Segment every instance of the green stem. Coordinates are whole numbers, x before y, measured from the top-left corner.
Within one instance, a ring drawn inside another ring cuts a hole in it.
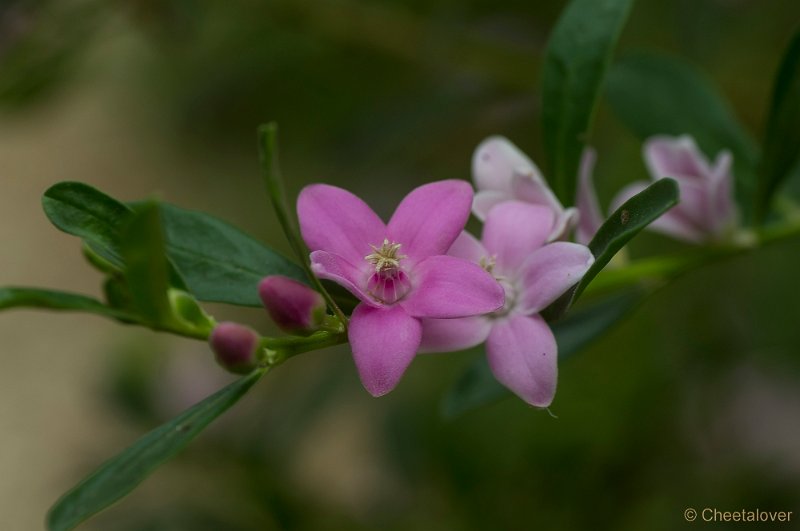
[[[320,292],[335,315],[346,329],[347,323],[347,317],[310,268],[307,251],[286,209],[285,194],[279,167],[276,145],[277,141],[277,125],[273,122],[259,127],[259,151],[266,184],[272,204],[285,235],[290,245],[315,289]]]
[[[636,260],[623,267],[604,270],[590,285],[588,291],[593,292],[605,291],[631,285],[643,281],[670,281],[689,271],[722,259],[730,258],[793,237],[800,236],[800,220],[792,220],[786,223],[768,226],[751,235],[754,242],[743,241],[714,245],[683,252],[678,254],[661,256]]]
[[[267,351],[267,358],[266,362],[267,366],[272,367],[279,365],[289,358],[302,353],[321,349],[327,347],[345,343],[347,342],[347,334],[342,331],[338,332],[320,331],[306,337],[293,337],[279,338],[263,337],[261,340],[261,347]]]

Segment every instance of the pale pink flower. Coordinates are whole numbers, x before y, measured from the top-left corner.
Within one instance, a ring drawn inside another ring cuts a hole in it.
[[[492,207],[505,201],[516,200],[546,206],[552,210],[555,220],[551,232],[547,237],[548,241],[563,239],[567,237],[577,221],[577,211],[574,207],[564,208],[547,184],[538,167],[521,151],[507,139],[501,136],[492,136],[483,141],[475,150],[472,161],[473,178],[478,189],[474,199],[473,212],[483,222]]]
[[[386,394],[395,387],[418,350],[422,334],[421,318],[454,318],[472,316],[494,311],[503,305],[503,289],[487,272],[468,260],[445,255],[462,230],[468,218],[473,195],[471,187],[465,181],[447,180],[420,186],[405,197],[386,225],[360,198],[343,189],[321,184],[305,187],[299,196],[297,208],[302,236],[311,251],[312,270],[318,277],[338,282],[361,301],[351,316],[348,333],[355,363],[364,386],[374,397]]]
[[[679,203],[650,224],[648,228],[686,242],[697,243],[722,239],[734,228],[737,222],[737,213],[733,196],[732,157],[729,151],[719,152],[713,166],[700,151],[692,137],[685,135],[679,137],[657,136],[649,138],[643,145],[643,158],[653,180],[669,177],[675,179],[678,185],[680,197]],[[593,187],[591,173],[592,159],[587,168],[582,169],[576,203],[579,209],[581,218],[576,235],[578,241],[587,242],[603,222]],[[652,184],[645,181],[637,181],[623,188],[611,202],[611,211],[615,210],[626,201]]]
[[[557,379],[557,346],[552,332],[539,313],[582,278],[595,259],[588,248],[579,244],[567,242],[546,243],[556,221],[553,211],[546,206],[530,204],[518,201],[506,201],[488,211],[481,241],[463,231],[450,249],[449,254],[464,258],[480,265],[494,276],[506,291],[505,306],[492,314],[461,319],[424,319],[422,349],[429,352],[452,351],[472,347],[485,341],[489,365],[496,379],[532,406],[547,407],[555,395]]]

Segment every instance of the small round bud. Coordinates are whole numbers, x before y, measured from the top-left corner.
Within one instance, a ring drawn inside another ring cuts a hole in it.
[[[259,294],[264,305],[270,316],[280,329],[293,334],[306,335],[319,329],[325,321],[326,313],[326,302],[320,294],[304,284],[287,277],[276,275],[266,277],[259,283]]]
[[[213,330],[210,337],[210,344],[217,362],[228,371],[241,374],[248,373],[258,365],[259,336],[254,330],[241,324],[230,322],[224,322],[217,325]]]

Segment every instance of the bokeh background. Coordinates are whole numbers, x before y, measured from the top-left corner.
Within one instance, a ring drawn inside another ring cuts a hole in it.
[[[553,417],[511,398],[449,421],[439,415],[440,398],[478,351],[420,357],[395,393],[375,401],[361,389],[346,346],[300,356],[270,375],[237,407],[125,500],[84,526],[95,530],[416,529],[673,529],[684,526],[684,508],[793,510],[800,519],[800,287],[796,279],[800,249],[796,239],[690,273],[652,297],[631,318],[562,366]],[[323,181],[351,188],[386,216],[409,189],[432,179],[468,178],[472,149],[489,134],[503,134],[540,160],[537,82],[545,41],[563,1],[290,0],[225,2],[173,0],[61,1],[7,0],[0,4],[0,285],[36,285],[100,295],[100,277],[83,262],[78,241],[52,228],[40,209],[40,194],[58,180],[83,180],[124,201],[156,196],[188,208],[205,210],[238,225],[277,249],[289,252],[261,187],[254,134],[258,123],[276,119],[281,125],[281,157],[291,196],[308,182]],[[19,311],[0,313],[0,530],[40,529],[49,504],[89,471],[151,428],[229,381],[204,344],[111,323],[89,316]],[[680,55],[705,70],[755,137],[761,135],[774,68],[800,17],[796,0],[648,0],[637,5],[621,39],[620,52],[644,48]],[[596,183],[605,202],[621,184],[645,175],[638,144],[603,103],[591,141],[599,151]],[[209,305],[210,313],[272,330],[264,312]],[[633,257],[679,248],[659,236],[644,234],[631,247]]]

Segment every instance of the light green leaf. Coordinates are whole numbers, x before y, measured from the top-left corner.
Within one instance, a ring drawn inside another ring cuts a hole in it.
[[[50,510],[47,517],[47,527],[49,531],[67,531],[109,506],[129,493],[161,465],[179,453],[208,425],[242,398],[263,374],[264,370],[258,370],[238,380],[190,408],[176,418],[146,434],[124,451],[103,464],[98,469],[61,497]]]
[[[162,216],[166,237],[167,252],[186,282],[189,291],[200,300],[258,307],[262,305],[258,295],[257,285],[263,277],[270,275],[283,275],[308,284],[308,279],[302,268],[283,256],[236,228],[212,216],[199,212],[184,209],[168,204],[161,204]]]
[[[558,347],[559,363],[577,353],[602,335],[631,312],[648,294],[643,288],[634,288],[627,291],[615,294],[591,305],[571,313],[563,319],[551,325]],[[444,417],[453,418],[471,410],[510,396],[511,392],[499,383],[492,374],[485,355],[481,355],[471,364],[445,396],[441,404],[441,410]]]
[[[773,195],[789,177],[793,174],[800,164],[800,30],[793,37],[785,53],[774,82],[771,106],[767,123],[765,143],[761,162],[756,210],[760,222],[764,220],[771,206]]]
[[[0,310],[23,307],[63,311],[73,311],[89,313],[128,322],[139,321],[138,317],[130,313],[107,306],[95,299],[82,295],[58,291],[23,287],[5,287],[0,289]]]
[[[169,287],[168,276],[168,264],[165,249],[164,236],[160,219],[158,202],[151,202],[140,206],[122,231],[121,252],[125,266],[124,276],[133,305],[145,321],[156,327],[169,327],[174,321],[167,294]]]
[[[617,41],[634,0],[572,0],[561,15],[550,38],[545,55],[542,76],[542,130],[545,152],[549,166],[549,179],[557,196],[566,205],[574,204],[579,161],[592,124],[601,88]]]
[[[755,187],[755,169],[758,158],[758,151],[752,139],[737,120],[731,107],[709,79],[691,65],[679,59],[661,55],[640,53],[624,57],[613,65],[609,73],[606,93],[612,108],[621,121],[642,140],[654,135],[692,135],[705,155],[713,157],[723,150],[731,151],[734,158],[734,175],[736,182],[736,197],[745,219],[749,219]]]

